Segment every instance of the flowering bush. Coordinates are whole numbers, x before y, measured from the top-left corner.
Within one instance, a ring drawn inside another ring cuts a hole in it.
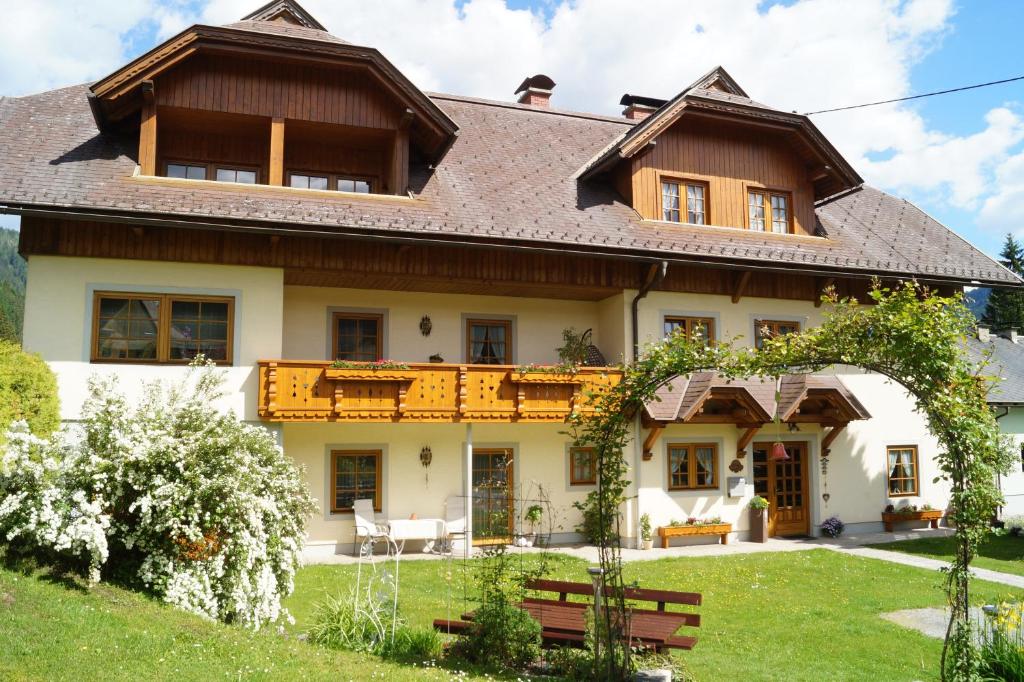
[[[130,582],[179,607],[210,618],[242,623],[256,628],[285,616],[280,599],[292,591],[306,520],[315,508],[297,469],[265,429],[240,422],[233,414],[219,414],[212,406],[222,395],[223,374],[210,366],[195,367],[181,384],[150,383],[141,399],[130,403],[117,389],[114,379],[90,380],[90,396],[84,405],[82,438],[61,436],[45,441],[30,435],[23,423],[12,429],[0,466],[0,537],[29,547],[44,556],[55,554],[81,562],[94,582],[103,574]]]
[[[1024,613],[1024,605],[1018,602],[1002,601],[997,605],[984,607],[985,617],[980,634],[980,671],[982,679],[1001,680],[1017,680],[1024,679],[1024,630],[1021,626]]]
[[[766,510],[769,506],[769,501],[765,498],[761,496],[754,496],[749,503],[749,508],[753,510]]]
[[[358,361],[336,360],[331,364],[331,368],[346,369],[390,370],[407,370],[411,368],[408,364],[393,360],[387,359],[373,361]]]
[[[822,532],[826,535],[834,538],[840,536],[845,528],[845,524],[837,517],[833,516],[822,522],[821,527]]]

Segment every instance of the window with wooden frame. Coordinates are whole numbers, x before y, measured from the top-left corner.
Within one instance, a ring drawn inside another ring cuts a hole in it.
[[[188,363],[200,354],[220,364],[232,364],[234,298],[224,297],[108,292],[98,292],[94,295],[91,361],[97,362]]]
[[[372,499],[375,512],[382,511],[381,477],[382,455],[381,450],[338,450],[331,452],[331,480],[333,488],[331,500],[331,512],[336,513],[352,512],[355,499]]]
[[[715,341],[715,323],[714,318],[681,316],[664,316],[664,333],[666,337],[676,333],[684,334],[687,339],[694,339],[699,335],[707,345]]]
[[[363,362],[374,362],[382,359],[383,323],[383,315],[336,312],[333,316],[333,348],[335,360]]]
[[[687,490],[718,488],[718,452],[717,445],[713,443],[702,443],[690,444],[672,443],[667,446],[668,490]]]
[[[569,455],[570,485],[574,486],[591,485],[596,485],[597,479],[597,455],[595,449],[588,447],[570,448]]]
[[[218,182],[223,182],[243,184],[256,184],[258,181],[258,170],[254,168],[236,167],[224,165],[218,165],[214,167],[214,179]]]
[[[708,224],[707,208],[708,192],[709,187],[708,183],[700,181],[680,179],[663,179],[661,183],[662,193],[662,219],[671,222],[681,222],[685,216],[685,223],[701,225]]]
[[[768,231],[779,234],[788,234],[792,232],[791,215],[791,193],[761,189],[748,189],[748,228],[755,231]]]
[[[288,176],[288,183],[290,187],[296,188],[341,191],[359,193],[370,193],[374,192],[375,179],[371,177],[300,171],[289,171]]]
[[[466,324],[466,339],[467,361],[471,364],[512,364],[512,328],[511,321],[506,320],[467,319]]]
[[[184,163],[170,162],[165,165],[165,176],[172,178],[199,180],[205,180],[207,177],[207,165],[203,165]]]
[[[756,348],[761,348],[766,339],[782,336],[787,334],[800,332],[801,326],[799,322],[774,320],[755,320],[754,324],[755,330],[755,344]]]
[[[247,166],[237,166],[233,164],[209,163],[182,161],[165,161],[164,168],[166,177],[182,179],[199,180],[214,180],[220,182],[225,182],[243,184],[256,184],[259,180],[259,168]]]
[[[888,493],[890,497],[915,496],[919,494],[918,456],[917,446],[911,445],[887,446],[887,473]]]

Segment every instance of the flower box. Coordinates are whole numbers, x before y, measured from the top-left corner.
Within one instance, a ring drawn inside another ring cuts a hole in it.
[[[899,522],[922,521],[928,521],[931,528],[937,529],[939,521],[944,514],[944,510],[923,510],[911,512],[883,512],[882,516],[885,532],[894,532],[894,524]]]
[[[362,368],[342,368],[328,367],[325,371],[325,377],[329,380],[372,381],[413,381],[418,375],[417,371],[409,369],[384,369]]]
[[[512,380],[517,383],[536,384],[580,384],[584,383],[583,378],[577,373],[533,370],[521,371],[516,370],[512,372]]]
[[[721,523],[719,524],[710,524],[675,526],[663,526],[658,528],[658,533],[661,540],[663,549],[667,549],[671,538],[689,536],[714,535],[719,535],[721,544],[728,544],[728,535],[732,530],[731,524],[727,523]]]

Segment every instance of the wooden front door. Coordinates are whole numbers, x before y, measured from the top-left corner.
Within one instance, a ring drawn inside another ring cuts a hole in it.
[[[786,442],[785,447],[790,460],[774,461],[770,458],[772,443],[762,442],[753,445],[753,465],[755,493],[769,500],[769,536],[809,535],[809,519],[810,515],[808,491],[808,448],[806,442]]]
[[[474,449],[473,454],[472,486],[473,490],[472,513],[472,528],[474,544],[489,544],[510,542],[513,534],[514,513],[513,492],[514,481],[513,470],[513,451],[509,449]]]

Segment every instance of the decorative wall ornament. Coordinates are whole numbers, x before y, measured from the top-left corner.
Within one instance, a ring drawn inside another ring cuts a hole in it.
[[[421,319],[419,324],[419,328],[423,336],[429,336],[432,330],[432,323],[431,319],[428,315],[424,315]]]
[[[743,463],[739,459],[735,459],[728,465],[731,472],[738,473],[743,470]]]
[[[424,446],[421,450],[419,456],[422,467],[430,467],[432,460],[432,449],[428,446]]]

